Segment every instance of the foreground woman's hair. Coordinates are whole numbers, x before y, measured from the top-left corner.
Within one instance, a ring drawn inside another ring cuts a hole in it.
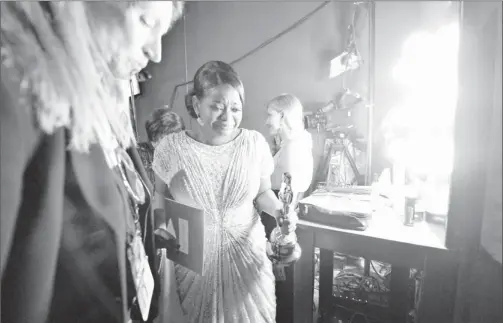
[[[116,45],[113,40],[120,40],[122,35],[121,29],[125,10],[135,2],[105,1],[90,2],[80,1],[23,2],[0,2],[1,33],[0,37],[1,53],[2,79],[9,77],[9,84],[19,84],[22,98],[21,107],[30,110],[32,105],[38,126],[45,133],[52,133],[59,127],[69,128],[71,148],[80,151],[87,151],[91,144],[98,143],[105,148],[114,147],[114,136],[122,146],[127,147],[135,140],[129,118],[128,94],[124,92],[120,81],[113,76],[107,63]],[[181,6],[175,5],[174,21],[180,16]]]

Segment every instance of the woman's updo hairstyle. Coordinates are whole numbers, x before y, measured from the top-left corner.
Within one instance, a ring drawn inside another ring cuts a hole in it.
[[[284,125],[290,130],[296,131],[305,128],[304,123],[303,110],[303,106],[300,100],[295,96],[291,94],[285,93],[270,100],[267,105],[267,108],[282,114],[284,118],[283,119]]]
[[[201,101],[208,93],[210,91],[216,87],[222,85],[228,85],[233,87],[238,93],[242,103],[244,106],[244,88],[241,80],[238,75],[230,65],[221,61],[210,61],[203,65],[196,71],[193,82],[193,89],[186,95],[185,100],[186,107],[190,116],[193,118],[199,118],[194,108],[192,99],[195,95]]]

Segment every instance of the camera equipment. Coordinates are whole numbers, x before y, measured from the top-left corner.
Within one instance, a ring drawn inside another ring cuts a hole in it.
[[[319,132],[322,131],[330,131],[335,127],[330,124],[334,124],[334,119],[340,119],[341,122],[336,124],[335,128],[342,125],[346,125],[347,126],[351,124],[352,111],[363,101],[363,98],[358,94],[347,89],[338,94],[335,100],[329,102],[323,107],[318,109],[315,113],[304,117],[305,129],[315,129]]]

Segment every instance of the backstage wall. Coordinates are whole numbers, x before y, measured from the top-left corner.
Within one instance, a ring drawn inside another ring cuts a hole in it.
[[[217,59],[229,62],[243,55],[266,40],[281,32],[318,6],[320,2],[193,2],[187,4],[186,21],[179,21],[170,34],[163,39],[163,63],[150,65],[147,69],[153,76],[151,80],[145,84],[143,95],[137,101],[139,133],[141,139],[146,139],[143,123],[153,109],[168,104],[175,85],[191,79],[198,67],[207,61]],[[313,17],[297,28],[234,66],[244,81],[247,102],[242,125],[246,128],[255,129],[264,133],[265,105],[268,100],[283,92],[290,92],[298,96],[306,106],[325,103],[332,99],[341,85],[340,78],[328,80],[330,60],[343,51],[346,35],[346,29],[350,19],[351,3],[332,2],[316,13]],[[183,98],[186,93],[186,88],[179,88],[173,109],[182,116],[190,127],[189,117],[183,103]],[[363,82],[354,81],[366,86],[366,77],[362,76]],[[368,30],[362,30],[362,35],[368,34]]]
[[[139,140],[147,139],[143,124],[152,110],[169,103],[175,85],[191,79],[197,68],[205,62],[212,59],[231,61],[243,55],[266,40],[287,28],[318,6],[319,2],[192,2],[187,5],[186,21],[179,21],[167,37],[163,38],[163,61],[159,64],[151,64],[146,68],[154,77],[143,85],[143,94],[136,100]],[[245,85],[247,105],[242,126],[265,133],[264,120],[265,116],[264,105],[272,97],[283,92],[291,92],[299,97],[307,109],[315,110],[333,98],[342,89],[342,76],[329,80],[329,61],[344,50],[348,26],[351,22],[353,6],[352,2],[332,2],[316,13],[303,24],[266,47],[234,66],[241,76]],[[390,71],[400,55],[401,45],[406,38],[419,24],[419,2],[380,2],[376,12],[376,25],[381,26],[375,30],[375,55],[379,62],[375,67],[375,92],[381,94],[375,98],[374,121],[377,125],[397,95],[397,88],[393,88]],[[365,13],[356,22],[358,47],[365,62],[360,70],[351,74],[346,81],[349,88],[364,95],[368,96],[368,38],[370,33],[368,19]],[[190,119],[184,106],[183,98],[187,89],[183,87],[178,90],[174,105],[174,111],[180,114],[190,128]],[[322,153],[321,147],[325,136],[316,135],[314,152],[315,164]],[[357,119],[357,128],[367,128],[366,115]],[[400,20],[400,28],[396,28],[397,15]],[[380,148],[377,141],[376,149]]]

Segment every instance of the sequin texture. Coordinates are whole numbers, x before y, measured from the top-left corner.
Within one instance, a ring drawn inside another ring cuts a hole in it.
[[[154,156],[153,169],[169,186],[171,194],[178,200],[190,200],[205,211],[205,253],[203,277],[181,266],[176,266],[176,275],[177,287],[182,309],[189,322],[194,323],[218,322],[269,323],[275,322],[276,308],[274,278],[271,264],[266,255],[266,241],[264,228],[253,205],[253,201],[259,190],[260,178],[270,176],[273,170],[273,160],[267,143],[259,132],[243,129],[235,140],[220,146],[209,146],[196,141],[183,132],[170,135],[163,140],[156,149]]]

